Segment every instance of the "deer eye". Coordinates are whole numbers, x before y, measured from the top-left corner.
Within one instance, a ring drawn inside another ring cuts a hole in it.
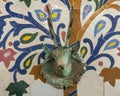
[[[59,54],[60,54],[58,50],[55,50],[53,53],[53,57],[55,58],[59,56]]]
[[[57,57],[55,53],[53,53],[53,58],[56,58]]]

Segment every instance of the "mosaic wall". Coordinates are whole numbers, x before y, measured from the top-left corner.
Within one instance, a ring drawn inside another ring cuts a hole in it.
[[[119,96],[120,94],[119,90],[120,86],[120,41],[120,0],[1,0],[0,3],[0,96]],[[65,44],[67,30],[69,22],[69,12],[72,5],[74,9],[74,19],[72,27],[72,31],[70,39],[70,48],[76,41],[80,40],[80,46],[79,54],[82,54],[83,59],[82,63],[86,63],[86,71],[78,84],[71,88],[65,89],[64,90],[60,89],[55,89],[52,85],[46,84],[44,78],[40,75],[41,65],[45,58],[45,53],[42,49],[42,43],[46,44],[46,46],[52,49],[55,47],[51,39],[50,33],[48,28],[47,19],[48,15],[47,14],[46,6],[50,6],[49,7],[51,11],[51,15],[55,31],[58,45],[61,46]]]

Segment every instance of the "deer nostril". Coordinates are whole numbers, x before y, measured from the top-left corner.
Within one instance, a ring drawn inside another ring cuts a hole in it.
[[[58,69],[63,70],[64,68],[64,66],[60,65],[59,64]]]

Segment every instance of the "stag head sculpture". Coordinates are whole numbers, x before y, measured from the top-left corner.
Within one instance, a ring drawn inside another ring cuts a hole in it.
[[[66,42],[64,46],[59,47],[56,40],[56,36],[54,31],[52,22],[51,17],[51,13],[49,8],[47,6],[48,16],[48,25],[51,36],[52,39],[55,47],[53,50],[49,48],[43,44],[42,44],[44,52],[46,53],[45,57],[45,61],[43,62],[42,67],[41,73],[46,80],[46,82],[52,85],[57,88],[64,88],[72,86],[74,82],[78,82],[80,79],[80,78],[85,71],[84,68],[85,64],[82,63],[82,59],[80,55],[78,53],[80,47],[80,43],[79,41],[71,47],[69,47],[69,40],[71,32],[71,28],[73,20],[73,8],[71,8],[70,15],[70,22],[68,28],[68,30],[66,38]]]

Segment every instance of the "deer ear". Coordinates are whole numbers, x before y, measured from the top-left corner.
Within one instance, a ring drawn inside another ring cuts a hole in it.
[[[45,57],[46,61],[52,60],[50,59],[53,58],[53,51],[46,46],[47,45],[42,44],[42,48],[45,53],[46,53]]]
[[[51,51],[46,45],[42,44],[41,43],[43,51],[48,54],[52,52]]]
[[[71,50],[73,54],[77,54],[79,50],[80,46],[80,41],[78,41],[72,46]]]

